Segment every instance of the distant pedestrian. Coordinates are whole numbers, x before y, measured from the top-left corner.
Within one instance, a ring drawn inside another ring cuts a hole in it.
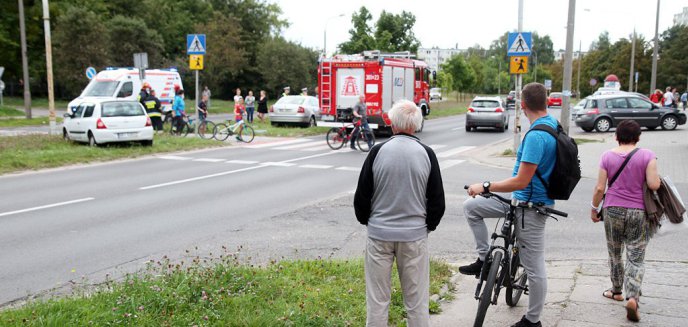
[[[606,235],[612,287],[602,293],[604,297],[617,301],[624,301],[622,292],[625,288],[627,319],[634,321],[639,321],[638,303],[645,269],[644,264],[645,250],[655,229],[646,218],[644,199],[644,186],[656,191],[660,186],[656,155],[649,149],[636,148],[641,132],[640,124],[632,120],[624,120],[616,127],[616,140],[620,146],[602,153],[597,183],[593,191],[591,215],[591,220],[596,223],[603,219]],[[626,253],[626,263],[624,268],[622,256],[625,247]],[[617,178],[613,178],[619,172]]]
[[[369,126],[367,118],[367,108],[364,95],[359,95],[359,102],[355,104],[352,110],[353,118],[353,122],[356,123],[360,121],[360,126],[355,126],[352,132],[352,135],[350,143],[350,148],[354,150],[356,149],[355,144],[360,130],[362,127],[365,133],[372,133]],[[372,147],[372,142],[370,138],[367,138],[368,148]]]
[[[267,101],[268,101],[265,90],[261,90],[260,93],[260,97],[258,101],[258,116],[262,124],[263,121],[264,123],[264,115],[268,113]]]
[[[198,107],[199,131],[202,136],[206,133],[207,124],[201,124],[206,120],[208,113],[208,103],[209,99],[207,95],[202,95],[201,101],[199,102]]]
[[[202,97],[205,96],[207,97],[207,107],[210,108],[211,106],[211,92],[206,84],[202,92]]]
[[[145,107],[147,114],[151,120],[151,123],[155,131],[160,132],[163,130],[162,119],[161,101],[157,98],[155,90],[151,89],[150,93],[143,103],[145,103]]]
[[[306,88],[302,88],[301,91],[302,91],[301,94],[303,96],[307,96],[308,94],[308,89]]]
[[[357,220],[367,227],[365,267],[367,326],[387,326],[392,289],[391,282],[391,273],[395,258],[409,327],[429,326],[429,269],[428,234],[436,229],[445,211],[445,200],[440,168],[434,151],[413,135],[422,122],[422,114],[413,102],[402,100],[395,104],[389,113],[394,135],[386,142],[372,148],[361,170],[354,198],[354,207]]]
[[[177,132],[181,131],[181,129],[184,123],[183,117],[186,116],[185,112],[184,93],[184,89],[179,89],[176,94],[174,98],[173,106],[172,107],[174,116],[173,121],[174,131]]]
[[[283,90],[282,97],[284,97],[290,95],[290,87],[288,86],[284,87]]]
[[[650,101],[657,104],[661,104],[663,98],[663,94],[661,90],[660,89],[656,89],[654,93],[651,95],[650,96]]]
[[[687,90],[681,95],[680,100],[682,103],[683,110],[685,111],[687,106],[688,98],[688,90]]]
[[[255,109],[255,98],[253,94],[252,90],[249,90],[247,95],[245,99],[246,112],[247,118],[248,123],[252,124],[253,122],[253,117]]]
[[[237,102],[235,103],[234,108],[234,119],[236,123],[234,128],[233,131],[234,132],[236,136],[235,137],[237,141],[241,141],[241,140],[240,136],[239,136],[243,129],[243,115],[245,111],[245,107],[244,104],[243,99],[239,98]]]
[[[663,103],[662,101],[663,107],[672,107],[674,102],[674,98],[673,93],[671,90],[671,87],[667,87],[666,90],[666,91],[663,96]]]
[[[673,108],[678,109],[679,95],[679,94],[676,87],[672,88],[673,105]]]
[[[235,94],[233,100],[236,104],[239,100],[243,100],[243,98],[241,94],[241,90],[242,89],[238,88],[235,90]]]

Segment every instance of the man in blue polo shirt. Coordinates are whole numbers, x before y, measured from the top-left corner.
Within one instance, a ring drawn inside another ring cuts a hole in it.
[[[546,188],[535,173],[539,172],[543,180],[548,180],[554,168],[556,157],[556,139],[545,131],[533,130],[525,138],[518,150],[512,177],[496,182],[484,182],[471,185],[468,190],[469,197],[464,204],[464,214],[474,235],[478,257],[476,262],[459,268],[460,273],[477,276],[480,272],[489,248],[488,230],[483,218],[504,218],[504,205],[493,199],[489,199],[475,195],[488,192],[512,192],[512,197],[523,202],[553,206],[555,201],[548,197]],[[547,287],[544,250],[544,238],[545,224],[547,216],[538,214],[534,209],[518,209],[517,218],[514,223],[520,244],[520,260],[527,274],[529,285],[529,301],[527,314],[511,327],[534,326],[541,326],[540,315],[544,306]],[[558,121],[547,113],[547,95],[545,86],[538,83],[530,83],[523,88],[521,104],[524,114],[533,126],[540,124],[547,124],[556,130]]]

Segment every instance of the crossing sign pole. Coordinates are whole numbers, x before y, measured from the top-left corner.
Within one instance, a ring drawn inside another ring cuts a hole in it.
[[[190,62],[190,68],[195,71],[195,82],[194,105],[195,110],[198,115],[199,82],[199,70],[203,70],[203,62],[204,56],[206,52],[206,38],[205,34],[187,34],[187,45],[186,47]]]

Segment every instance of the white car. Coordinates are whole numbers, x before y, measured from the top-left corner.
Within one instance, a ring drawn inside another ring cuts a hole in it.
[[[88,142],[92,147],[101,144],[115,142],[130,142],[135,141],[150,147],[153,143],[153,130],[151,122],[142,105],[138,101],[87,98],[77,105],[73,113],[66,113],[63,125],[63,136],[65,140],[71,140],[81,142]]]
[[[441,88],[431,88],[429,94],[430,100],[442,100]]]
[[[320,111],[317,98],[310,96],[305,96],[297,95],[295,96],[285,96],[279,99],[269,110],[269,117],[272,125],[283,124],[299,124],[307,127],[310,126],[316,126],[316,121],[320,119]]]

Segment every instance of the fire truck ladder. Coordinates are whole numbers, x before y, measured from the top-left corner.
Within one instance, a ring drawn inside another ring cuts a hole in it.
[[[323,60],[321,63],[321,100],[320,107],[322,112],[330,113],[331,108],[332,86],[332,82],[331,80],[332,76],[332,72],[331,70],[332,66],[332,62],[329,60]]]

